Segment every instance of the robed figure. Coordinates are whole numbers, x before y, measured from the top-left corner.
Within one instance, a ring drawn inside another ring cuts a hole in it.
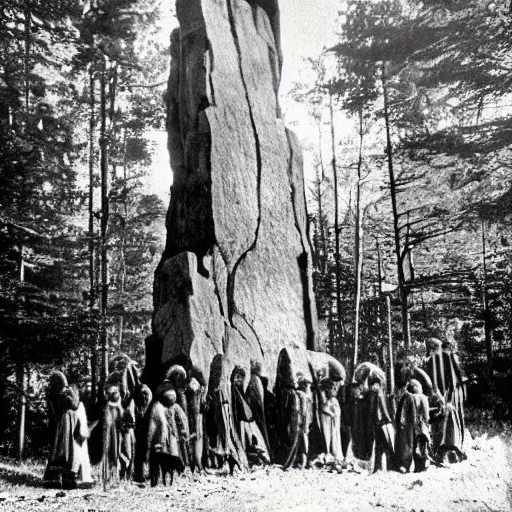
[[[429,418],[429,403],[427,398],[423,393],[421,384],[415,379],[410,379],[398,404],[396,418],[395,466],[397,470],[403,473],[410,471],[414,460],[414,471],[419,472],[426,469],[430,459],[429,454],[431,438],[430,439]]]
[[[433,450],[438,459],[449,459],[452,463],[466,458],[463,448],[465,426],[464,413],[465,387],[465,379],[458,359],[450,342],[441,343],[438,339],[432,338],[426,343],[431,352],[424,368],[432,381],[433,391],[432,399],[435,410],[431,416],[432,428],[432,440]]]
[[[76,487],[78,478],[86,483],[92,483],[92,478],[86,445],[89,434],[85,411],[79,399],[78,391],[68,386],[65,376],[59,372],[55,372],[51,377],[47,396],[49,413],[51,419],[52,439],[50,454],[45,473],[44,479],[47,485],[61,487],[67,489],[72,489]]]

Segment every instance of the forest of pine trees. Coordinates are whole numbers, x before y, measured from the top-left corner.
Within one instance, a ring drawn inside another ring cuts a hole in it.
[[[512,276],[510,216],[512,205],[512,174],[509,169],[511,108],[510,81],[512,77],[510,36],[512,13],[507,2],[384,0],[375,2],[349,1],[340,3],[337,43],[326,49],[318,59],[310,62],[312,81],[297,84],[293,92],[295,100],[304,104],[317,127],[318,141],[312,145],[315,178],[310,187],[310,212],[315,253],[315,277],[317,305],[327,349],[350,368],[364,360],[375,360],[384,365],[401,354],[425,355],[425,339],[433,337],[455,341],[475,391],[471,395],[475,404],[493,405],[501,414],[507,413],[510,397],[507,393],[512,340],[510,280]]]
[[[341,0],[337,42],[310,63],[312,79],[296,85],[292,97],[306,106],[318,137],[306,149],[313,154],[313,169],[306,169],[313,246],[315,291],[322,343],[350,369],[365,359],[385,364],[405,351],[422,356],[426,339],[432,336],[454,340],[476,391],[470,396],[476,405],[486,404],[503,414],[508,412],[509,367],[512,350],[512,174],[509,169],[512,116],[512,13],[508,2],[468,0]],[[169,66],[167,41],[159,42],[172,2],[141,0],[1,0],[0,5],[0,350],[0,454],[36,453],[46,432],[43,416],[45,379],[55,364],[65,367],[69,377],[87,387],[93,402],[99,391],[108,354],[122,349],[143,364],[144,340],[150,331],[153,274],[162,250],[165,210],[164,202],[146,188],[154,148],[154,133],[164,129],[165,110],[163,100]]]
[[[150,332],[153,273],[161,253],[165,211],[164,201],[145,186],[154,148],[154,134],[164,126],[163,98],[169,64],[167,46],[158,33],[163,14],[170,10],[166,3],[135,0],[78,1],[74,0],[8,0],[0,3],[0,233],[1,244],[0,303],[1,324],[0,347],[4,354],[0,363],[0,452],[14,455],[37,451],[46,435],[44,395],[45,379],[55,365],[61,366],[83,387],[89,389],[92,402],[96,398],[109,353],[122,350],[143,363],[144,339]]]

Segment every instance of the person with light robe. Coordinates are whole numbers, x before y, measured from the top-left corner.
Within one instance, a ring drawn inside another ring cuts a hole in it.
[[[88,441],[90,434],[87,417],[84,405],[80,400],[76,413],[78,420],[78,425],[75,431],[75,439],[77,443],[77,455],[78,463],[77,478],[79,482],[88,486],[94,483],[88,448]],[[72,387],[77,397],[79,397],[79,392],[77,387]]]
[[[325,394],[325,400],[321,406],[321,417],[322,429],[326,442],[326,459],[333,459],[335,464],[340,463],[343,459],[343,453],[341,441],[341,409],[336,394],[336,385],[331,379],[325,378],[320,383],[321,388]]]

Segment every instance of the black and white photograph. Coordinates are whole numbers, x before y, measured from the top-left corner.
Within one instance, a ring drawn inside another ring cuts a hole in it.
[[[0,0],[0,510],[11,512],[367,512],[507,512],[512,510],[512,1],[503,0]]]

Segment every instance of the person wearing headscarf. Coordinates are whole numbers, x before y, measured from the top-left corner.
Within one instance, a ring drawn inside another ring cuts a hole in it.
[[[188,432],[188,403],[186,394],[187,388],[187,373],[184,367],[178,364],[173,364],[166,373],[166,380],[170,382],[176,395],[176,403],[185,417],[187,418],[186,422]],[[180,453],[181,459],[185,466],[191,466],[191,457],[189,443],[182,440],[180,443]]]

